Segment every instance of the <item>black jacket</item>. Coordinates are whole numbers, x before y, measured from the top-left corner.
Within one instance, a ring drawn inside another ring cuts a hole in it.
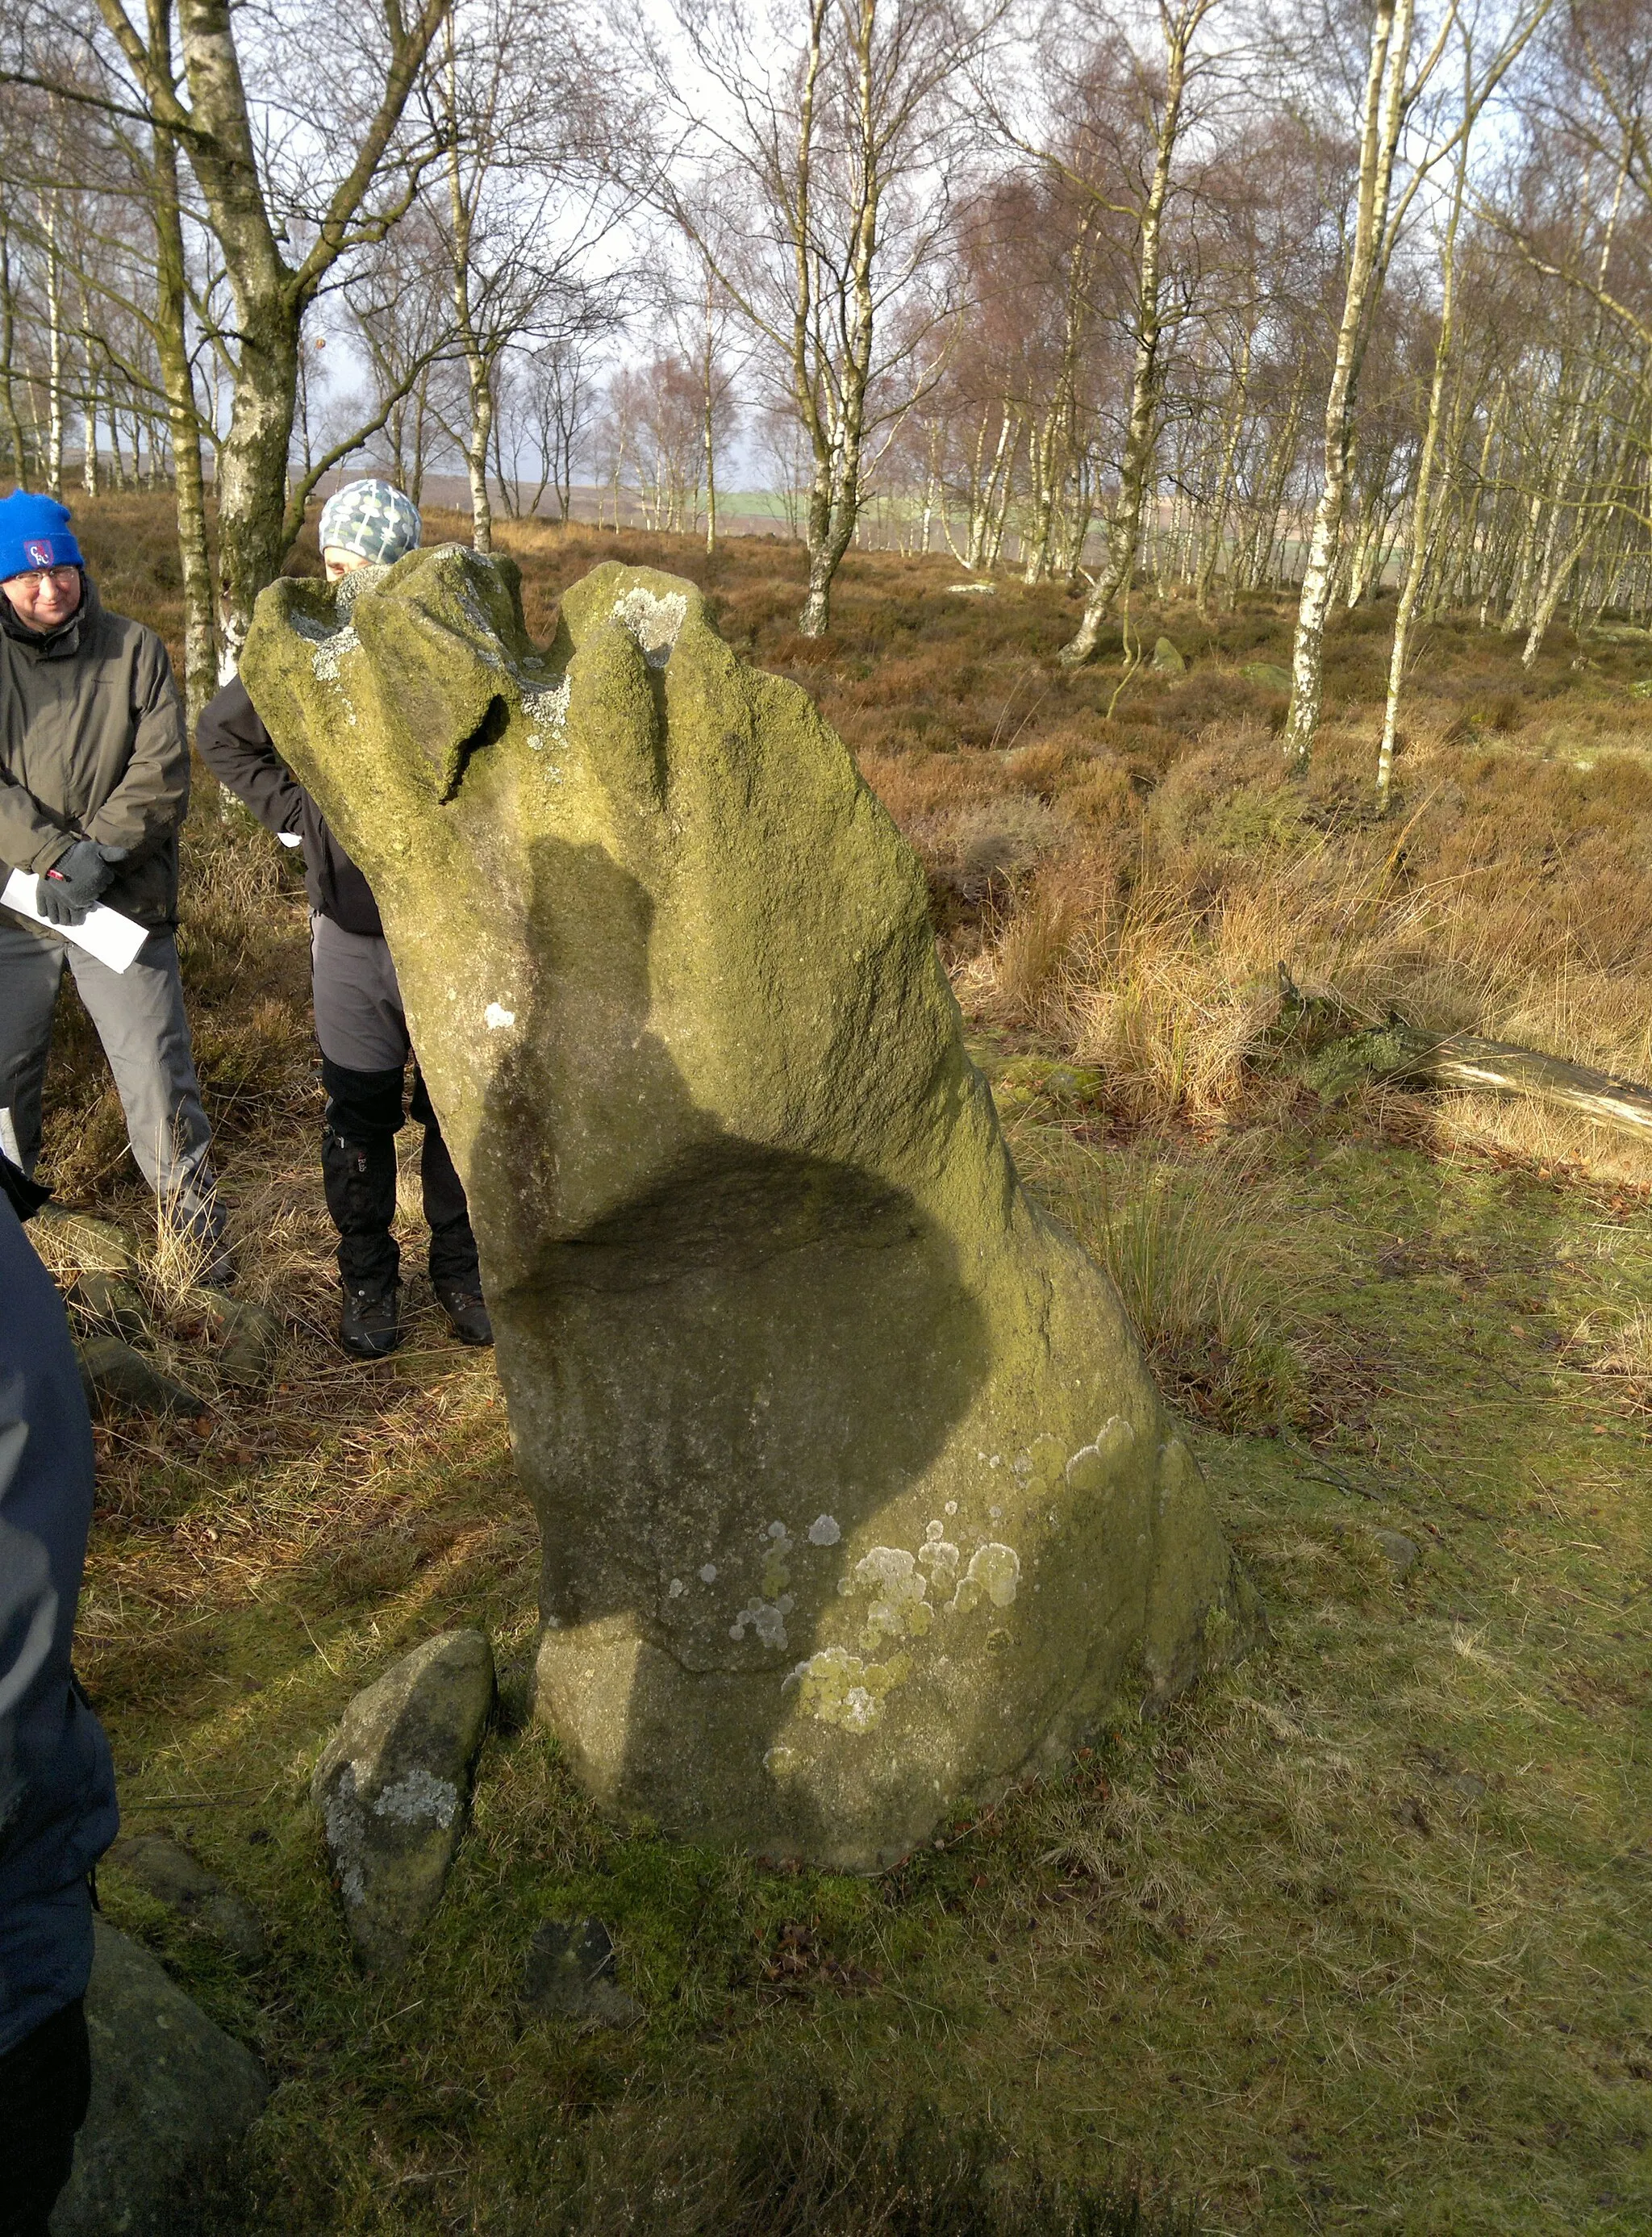
[[[114,1774],[107,1738],[71,1676],[70,1650],[94,1491],[94,1439],[63,1303],[4,1196],[0,1196],[0,2056],[84,1991],[92,1959],[92,1921],[85,1875],[119,1830]]]
[[[312,907],[354,934],[382,938],[381,919],[366,879],[329,829],[316,802],[282,762],[241,681],[237,677],[217,694],[201,714],[196,734],[196,746],[206,766],[274,834],[298,834],[301,838],[307,890]]]

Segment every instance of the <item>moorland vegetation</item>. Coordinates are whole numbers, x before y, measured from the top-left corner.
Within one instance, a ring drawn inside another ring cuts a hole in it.
[[[1116,626],[1092,668],[1059,667],[1076,608],[1056,583],[956,596],[949,560],[850,552],[826,637],[799,636],[800,548],[497,523],[540,637],[563,585],[615,556],[694,576],[732,643],[809,689],[925,862],[942,949],[1022,1171],[1112,1270],[1269,1612],[1267,1646],[1149,1726],[1124,1717],[1060,1778],[1030,1784],[881,1880],[773,1873],[596,1819],[524,1704],[537,1553],[490,1364],[451,1346],[417,1288],[411,1342],[370,1371],[335,1350],[302,886],[290,861],[201,781],[186,836],[181,954],[245,1286],[286,1323],[274,1387],[250,1395],[226,1382],[164,1257],[148,1270],[155,1351],[211,1403],[200,1419],[108,1416],[82,1630],[83,1673],[112,1735],[128,1824],[181,1837],[262,1914],[269,1954],[246,1970],[109,1870],[102,1898],[269,2067],[277,2084],[234,2214],[255,2232],[985,2232],[1037,2229],[1638,2233],[1652,2220],[1652,1839],[1648,1837],[1648,1431],[1652,1421],[1652,1151],[1565,1114],[1316,1070],[1325,1039],[1386,1018],[1516,1041],[1643,1080],[1652,1077],[1652,638],[1550,634],[1537,661],[1470,613],[1420,629],[1388,813],[1373,798],[1392,617],[1382,597],[1338,615],[1325,648],[1326,717],[1306,776],[1287,779],[1280,746],[1294,603],[1257,594],[1218,611],[1135,600],[1123,620],[1142,646],[1168,637],[1186,667],[1133,660]],[[308,1770],[346,1699],[406,1645],[460,1622],[490,1628],[506,1679],[467,1840],[425,1945],[392,1982],[358,1974],[327,1884]],[[150,1217],[90,1028],[68,1003],[52,1066],[45,1171],[63,1197],[141,1228]],[[516,1992],[534,1926],[574,1910],[609,1922],[643,2029],[584,2035],[523,2016]],[[76,515],[106,598],[180,641],[182,611],[168,498],[89,503]]]

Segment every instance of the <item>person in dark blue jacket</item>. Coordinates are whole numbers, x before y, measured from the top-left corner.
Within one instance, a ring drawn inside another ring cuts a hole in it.
[[[75,2136],[85,2117],[91,2075],[83,2002],[93,1956],[91,1869],[119,1830],[114,1772],[108,1740],[71,1672],[71,1644],[94,1495],[94,1454],[90,1422],[62,1299],[25,1236],[18,1215],[36,1192],[14,1165],[0,1171],[0,2237],[46,2237],[49,2214],[71,2169]]]

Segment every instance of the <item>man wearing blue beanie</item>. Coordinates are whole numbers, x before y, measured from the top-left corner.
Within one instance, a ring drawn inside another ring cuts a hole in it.
[[[282,762],[239,678],[211,701],[197,725],[197,747],[206,764],[280,840],[303,848],[312,915],[313,1003],[326,1101],[321,1165],[326,1201],[339,1234],[342,1346],[359,1358],[384,1357],[399,1341],[399,1249],[391,1229],[396,1206],[396,1135],[404,1123],[405,1072],[411,1048],[392,960],[367,881],[328,828],[315,802]],[[410,1111],[424,1127],[421,1175],[431,1287],[455,1334],[467,1344],[492,1342],[465,1197],[415,1060]],[[330,581],[392,564],[420,543],[421,523],[411,499],[380,479],[344,485],[325,505],[319,527],[324,564]]]
[[[209,1160],[209,1132],[194,1072],[176,951],[178,836],[188,804],[189,760],[184,718],[164,644],[154,631],[102,607],[61,503],[19,489],[0,503],[0,886],[13,868],[33,875],[46,927],[0,909],[0,1150],[30,1173],[41,1148],[43,1092],[56,1005],[66,962],[101,1039],[121,1098],[134,1157],[170,1219],[199,1243],[205,1281],[225,1281],[228,1266]],[[138,922],[148,935],[135,960],[120,973],[61,936],[101,902]]]

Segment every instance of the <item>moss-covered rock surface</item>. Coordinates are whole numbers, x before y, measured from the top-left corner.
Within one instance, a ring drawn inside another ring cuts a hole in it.
[[[693,584],[647,569],[602,566],[568,592],[548,650],[526,637],[513,569],[447,546],[330,587],[285,582],[262,598],[244,663],[254,703],[375,888],[425,1076],[472,1203],[517,1460],[544,1536],[537,1698],[598,1799],[690,1836],[857,1869],[892,1864],[964,1800],[988,1798],[1028,1765],[1062,1759],[1129,1689],[1168,1694],[1245,1620],[1197,1468],[1163,1415],[1109,1281],[1023,1194],[938,961],[918,861],[800,689],[750,668],[721,640]]]

